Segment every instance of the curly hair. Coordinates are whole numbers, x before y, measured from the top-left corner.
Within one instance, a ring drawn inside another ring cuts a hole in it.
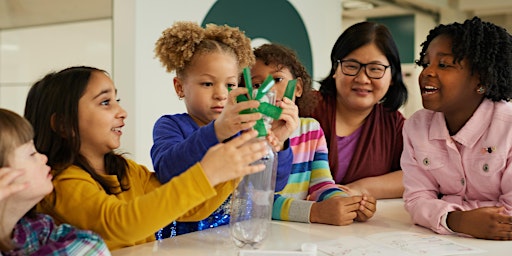
[[[296,52],[289,48],[279,44],[274,43],[270,44],[264,44],[255,49],[254,52],[255,58],[262,61],[266,65],[274,65],[279,69],[288,68],[295,79],[300,77],[302,81],[303,91],[301,96],[296,98],[296,103],[299,108],[301,116],[309,116],[309,111],[313,110],[316,105],[317,100],[313,93],[311,76],[308,73],[303,65],[298,58]]]
[[[245,34],[237,28],[230,27],[226,25],[221,26],[213,24],[207,24],[205,29],[193,22],[180,21],[173,24],[173,26],[163,31],[161,36],[155,44],[155,55],[161,62],[168,72],[176,71],[177,76],[181,76],[189,65],[193,57],[197,55],[208,53],[220,52],[232,54],[236,57],[240,70],[245,67],[252,65],[254,62],[254,56],[251,49],[250,40]]]
[[[452,40],[452,52],[454,56],[454,63],[460,63],[463,59],[467,61],[472,74],[477,73],[480,77],[480,81],[481,85],[485,86],[485,97],[494,101],[504,100],[509,101],[512,97],[512,37],[505,29],[489,22],[485,22],[476,16],[462,23],[457,22],[445,25],[442,24],[429,31],[426,41],[421,44],[422,48],[419,59],[415,63],[421,66],[426,53],[426,51],[433,39],[440,35],[448,35]]]

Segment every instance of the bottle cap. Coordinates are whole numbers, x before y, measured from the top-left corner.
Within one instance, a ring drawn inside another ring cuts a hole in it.
[[[317,245],[313,243],[303,243],[301,246],[301,251],[304,252],[316,252],[317,250]]]

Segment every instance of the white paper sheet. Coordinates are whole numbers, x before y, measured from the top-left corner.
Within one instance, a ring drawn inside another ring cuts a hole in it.
[[[354,255],[377,256],[387,255],[396,256],[432,256],[455,255],[478,253],[482,253],[486,251],[480,249],[456,243],[446,238],[436,235],[423,234],[410,232],[386,232],[379,233],[362,238],[353,236],[347,236],[343,238],[334,240],[317,243],[319,250],[329,255],[336,256],[350,256]]]

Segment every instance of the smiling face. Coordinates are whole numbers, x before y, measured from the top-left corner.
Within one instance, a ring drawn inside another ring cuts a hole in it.
[[[228,94],[228,87],[233,88],[237,88],[239,81],[239,70],[237,60],[233,54],[218,52],[206,53],[194,56],[189,66],[181,77],[175,77],[174,82],[175,90],[179,97],[184,98],[188,114],[190,115],[199,126],[203,126],[218,118],[226,103]]]
[[[337,97],[337,101],[341,106],[342,108],[354,111],[370,111],[385,95],[390,85],[392,76],[390,68],[386,69],[384,76],[379,79],[372,79],[367,76],[363,67],[356,76],[351,76],[343,74],[341,70],[341,65],[337,65],[336,71],[333,76],[336,82]],[[353,51],[344,57],[342,60],[353,60],[363,64],[372,63],[381,64],[387,66],[390,64],[386,57],[373,42],[362,46]]]
[[[469,118],[480,103],[484,96],[476,92],[479,85],[479,80],[478,75],[472,75],[469,65],[464,59],[459,63],[454,63],[454,57],[452,51],[452,42],[451,38],[445,35],[440,35],[432,40],[428,47],[422,60],[423,69],[419,76],[419,81],[423,104],[424,108],[439,112],[442,112],[449,116],[454,115],[464,115]]]
[[[280,100],[283,98],[287,85],[289,81],[295,79],[288,67],[279,67],[275,64],[271,64],[267,65],[260,59],[256,59],[256,63],[251,67],[251,77],[252,83],[255,88],[259,88],[259,87],[270,74],[274,78],[275,83],[271,90],[275,92],[276,99]],[[295,97],[300,97],[302,93],[302,86],[300,81],[297,81],[294,97],[291,101],[295,101]]]
[[[7,162],[9,167],[16,169],[22,169],[25,171],[24,175],[19,178],[16,181],[21,183],[28,182],[28,188],[16,194],[16,200],[25,200],[34,202],[34,206],[38,202],[45,196],[51,192],[53,188],[50,172],[50,167],[46,165],[48,158],[43,154],[38,153],[32,140],[19,146],[7,157],[8,161]]]
[[[116,94],[116,90],[112,81],[106,74],[95,70],[91,75],[89,82],[78,104],[78,122],[81,146],[80,147],[80,153],[86,157],[97,156],[101,156],[119,147],[122,133],[121,129],[124,125],[124,120],[127,115],[126,111],[120,106]]]

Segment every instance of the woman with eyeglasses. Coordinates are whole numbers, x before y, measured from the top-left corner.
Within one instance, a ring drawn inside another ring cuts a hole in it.
[[[403,146],[402,127],[405,119],[398,109],[407,101],[407,89],[403,82],[398,50],[389,30],[384,25],[371,22],[362,22],[353,25],[344,31],[337,40],[331,52],[332,68],[329,75],[322,81],[317,97],[317,105],[312,109],[300,109],[300,115],[314,117],[320,122],[325,134],[329,150],[329,164],[333,177],[338,184],[352,194],[368,194],[378,198],[395,198],[402,197],[403,189],[400,161]]]

